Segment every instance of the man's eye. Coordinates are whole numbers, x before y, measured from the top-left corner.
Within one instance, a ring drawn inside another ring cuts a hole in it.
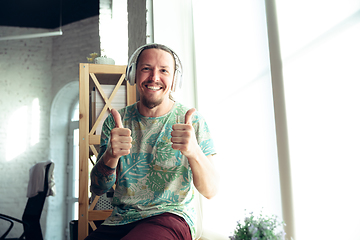
[[[164,73],[165,73],[169,72],[165,69],[160,70]]]
[[[145,67],[141,70],[146,71],[150,70],[149,69],[148,67]]]

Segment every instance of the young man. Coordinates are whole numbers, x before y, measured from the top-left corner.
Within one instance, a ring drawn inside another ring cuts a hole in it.
[[[212,159],[215,152],[208,128],[203,118],[193,109],[189,109],[179,103],[172,100],[171,93],[179,80],[180,65],[176,54],[166,46],[158,44],[150,44],[137,49],[134,60],[131,58],[129,63],[130,69],[127,73],[127,79],[134,77],[140,97],[140,101],[119,111],[112,109],[111,114],[104,122],[101,143],[101,147],[97,163],[91,173],[91,190],[99,196],[108,191],[115,182],[116,184],[113,200],[114,209],[112,215],[95,231],[85,239],[157,239],[192,239],[195,235],[195,214],[193,205],[194,193],[194,186],[204,196],[210,199],[217,193],[218,177]]]

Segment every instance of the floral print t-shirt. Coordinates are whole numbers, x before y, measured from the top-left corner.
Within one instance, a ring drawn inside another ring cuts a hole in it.
[[[194,191],[192,171],[186,157],[182,155],[180,151],[172,149],[171,134],[173,124],[184,123],[186,113],[189,109],[176,101],[171,111],[160,117],[144,117],[138,111],[136,103],[119,111],[124,128],[129,128],[133,139],[130,154],[120,158],[116,171],[108,167],[100,161],[95,166],[91,174],[92,182],[91,189],[98,195],[104,194],[116,181],[116,186],[112,202],[114,209],[111,215],[103,224],[108,225],[122,225],[167,212],[182,216],[189,226],[194,239],[195,229],[194,223],[196,214],[193,207]],[[192,116],[192,123],[199,145],[206,156],[216,154],[207,124],[197,111]],[[116,126],[111,113],[103,125],[100,150],[98,160],[106,150],[111,130]]]

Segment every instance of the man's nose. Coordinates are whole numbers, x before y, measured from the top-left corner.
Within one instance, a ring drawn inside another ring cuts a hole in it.
[[[151,73],[150,79],[154,81],[159,80],[159,73],[155,68]]]

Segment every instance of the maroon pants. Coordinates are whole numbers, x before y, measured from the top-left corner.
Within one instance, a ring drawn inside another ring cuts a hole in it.
[[[132,223],[124,225],[114,226],[108,226],[102,225],[89,235],[85,240],[146,240],[190,240],[192,239],[189,226],[183,218],[179,216],[169,213],[165,213],[163,214],[151,217]]]

